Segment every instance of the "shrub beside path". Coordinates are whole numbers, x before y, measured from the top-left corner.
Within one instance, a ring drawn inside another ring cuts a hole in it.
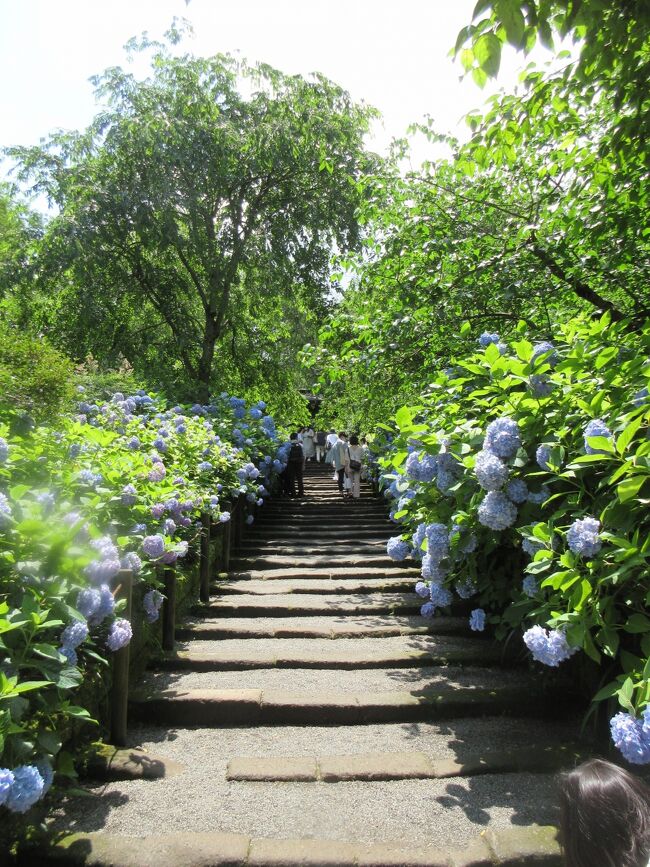
[[[342,502],[327,471],[308,465],[305,501],[272,501],[233,557],[230,573],[215,580],[211,602],[177,630],[178,651],[157,661],[131,703],[131,749],[117,752],[106,779],[88,784],[93,797],[70,799],[55,826],[70,833],[51,854],[72,863],[124,865],[423,865],[457,867],[502,864],[561,864],[554,832],[554,771],[575,761],[577,721],[560,697],[514,660],[502,659],[502,650],[487,637],[469,632],[466,612],[423,620],[413,588],[418,569],[388,559],[384,543],[395,531],[382,502],[365,489],[360,502]]]

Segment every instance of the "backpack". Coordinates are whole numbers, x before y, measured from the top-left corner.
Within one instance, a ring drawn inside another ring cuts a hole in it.
[[[302,462],[304,458],[304,455],[302,447],[299,443],[295,442],[291,446],[288,457],[288,461],[291,463],[296,462]]]

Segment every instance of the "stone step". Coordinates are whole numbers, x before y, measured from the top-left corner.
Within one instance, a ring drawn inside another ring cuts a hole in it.
[[[294,617],[309,616],[338,617],[345,615],[388,614],[393,613],[418,615],[423,601],[414,593],[403,594],[395,593],[364,593],[362,594],[268,594],[264,596],[244,594],[213,598],[207,605],[198,605],[193,607],[193,613],[198,616],[207,617]]]
[[[357,696],[367,693],[387,693],[396,690],[418,695],[423,692],[435,690],[493,690],[504,686],[504,673],[501,667],[466,665],[429,665],[380,668],[374,666],[362,668],[347,666],[343,668],[315,666],[316,658],[310,654],[312,664],[305,667],[282,666],[215,669],[150,670],[143,678],[141,687],[149,696],[170,689],[177,691],[247,689],[286,691],[307,696],[317,695],[321,696],[346,694]],[[534,681],[525,669],[513,669],[508,672],[508,686],[523,691],[532,692]],[[282,655],[282,649],[278,648],[278,654]]]
[[[327,639],[350,638],[380,638],[404,635],[467,635],[467,618],[441,616],[431,620],[417,616],[409,617],[379,615],[371,617],[340,616],[336,618],[310,617],[266,617],[253,622],[250,618],[227,618],[220,621],[201,620],[189,621],[175,631],[178,640],[238,638],[323,638]]]
[[[397,535],[395,525],[387,526],[380,528],[339,527],[335,528],[322,527],[304,535],[315,542],[325,542],[333,540],[361,540],[367,538],[381,540],[385,544],[390,535]],[[253,530],[247,534],[246,539],[250,542],[261,542],[271,544],[282,542],[295,535],[304,533],[304,529],[297,527],[292,528],[286,527],[270,528],[261,523],[253,525]]]
[[[336,594],[391,592],[399,592],[408,593],[413,591],[414,579],[409,576],[360,579],[350,578],[340,579],[330,578],[326,579],[296,578],[292,580],[257,580],[253,579],[220,581],[216,581],[211,584],[211,592],[219,596],[234,594],[262,595],[275,594],[321,594],[325,593]]]
[[[296,538],[288,537],[275,543],[254,541],[246,538],[244,542],[235,549],[237,558],[265,555],[279,555],[283,556],[313,554],[321,556],[333,554],[338,556],[360,554],[386,554],[386,540],[371,539],[314,541],[307,536],[302,535]]]
[[[290,556],[269,554],[265,555],[246,557],[232,557],[230,565],[233,571],[245,571],[249,570],[281,568],[312,568],[341,566],[393,566],[395,562],[385,554],[366,554],[332,555],[306,554]],[[408,565],[413,565],[411,561],[404,561]]]
[[[264,838],[235,833],[203,832],[177,832],[137,837],[100,832],[78,833],[64,837],[46,849],[41,848],[35,854],[39,864],[93,865],[100,867],[131,867],[135,865],[155,865],[159,867],[218,867],[304,867],[308,865],[315,867],[404,867],[515,867],[530,863],[546,867],[561,867],[562,859],[555,828],[551,826],[534,826],[496,831],[488,830],[468,843],[467,847],[421,845],[415,846],[404,843],[366,843],[342,841],[329,838]]]
[[[130,719],[154,722],[158,724],[215,727],[273,725],[361,725],[378,722],[416,722],[422,720],[448,720],[456,718],[498,714],[513,716],[552,717],[558,710],[558,703],[531,690],[523,702],[521,686],[508,684],[487,688],[468,687],[452,688],[446,686],[435,689],[346,692],[330,690],[319,693],[284,689],[234,688],[216,689],[171,688],[146,695],[135,693],[129,704]],[[247,672],[236,672],[239,677]]]
[[[340,566],[328,568],[309,569],[299,568],[290,568],[263,570],[232,571],[228,573],[220,573],[219,578],[226,578],[234,580],[244,580],[251,579],[265,581],[280,581],[298,579],[310,580],[333,579],[373,579],[402,578],[412,580],[412,587],[420,578],[420,570],[416,568],[410,568],[396,562],[390,567],[370,567],[358,566],[352,567]]]
[[[315,782],[335,783],[355,781],[373,782],[391,780],[422,779],[441,779],[521,772],[536,773],[555,773],[566,768],[573,768],[587,757],[589,751],[577,744],[534,745],[516,749],[488,750],[465,756],[462,760],[432,760],[427,753],[420,751],[362,753],[309,757],[284,755],[275,757],[250,756],[234,757],[229,761],[226,774],[227,780],[239,782]]]
[[[478,638],[447,638],[445,643],[428,635],[421,641],[401,637],[385,639],[340,639],[334,642],[329,639],[249,639],[242,648],[241,641],[222,640],[217,644],[199,640],[187,642],[185,646],[156,658],[150,665],[150,669],[170,671],[227,671],[262,668],[382,669],[427,667],[450,665],[465,665],[478,667],[510,664],[517,660],[504,658],[501,644]]]

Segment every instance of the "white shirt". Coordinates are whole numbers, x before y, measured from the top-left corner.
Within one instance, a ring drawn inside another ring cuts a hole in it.
[[[338,437],[336,433],[331,433],[327,435],[327,443],[330,447],[334,446],[337,442],[338,441]]]

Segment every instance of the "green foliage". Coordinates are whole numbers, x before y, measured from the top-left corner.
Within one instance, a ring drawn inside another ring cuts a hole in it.
[[[19,428],[30,424],[32,420],[39,422],[53,419],[68,407],[73,394],[72,378],[72,366],[67,358],[49,344],[47,340],[21,333],[16,327],[0,323],[0,422],[10,422]]]
[[[137,585],[134,600],[160,586],[159,566],[180,563],[189,546],[198,546],[199,520],[206,512],[216,520],[229,520],[227,503],[242,495],[249,502],[257,502],[274,475],[271,458],[277,448],[274,422],[258,406],[246,408],[243,402],[221,398],[212,405],[169,409],[165,402],[140,392],[128,398],[116,393],[108,402],[80,401],[79,415],[57,418],[56,427],[41,425],[19,435],[0,423],[0,767],[11,769],[44,761],[54,772],[58,785],[75,776],[75,760],[93,721],[78,697],[89,693],[89,685],[106,690],[113,633],[124,609],[119,590],[128,569]],[[72,623],[88,628],[78,641],[68,645],[66,635]],[[151,611],[135,606],[132,620],[151,619]],[[162,551],[154,554],[143,540],[156,536]],[[91,607],[82,592],[94,594],[98,607]],[[3,824],[7,818],[7,808],[0,806]]]
[[[60,214],[49,222],[40,254],[41,280],[36,316],[55,341],[78,360],[90,353],[104,365],[118,367],[124,357],[140,377],[159,383],[168,392],[207,399],[209,390],[260,388],[270,367],[288,392],[295,389],[294,357],[325,304],[331,249],[351,250],[359,240],[355,213],[358,197],[357,180],[375,163],[362,148],[372,111],[354,104],[347,93],[318,74],[310,80],[283,74],[265,65],[251,67],[228,56],[173,58],[159,45],[153,56],[150,76],[141,82],[120,68],[111,68],[95,79],[98,97],[107,108],[84,133],[55,134],[44,147],[11,149],[10,155],[19,162],[19,177],[55,202]]]
[[[539,352],[525,337],[525,323],[511,345],[491,343],[483,352],[464,352],[446,374],[439,374],[414,408],[402,408],[394,418],[398,432],[383,462],[385,484],[393,483],[392,493],[401,498],[410,490],[416,496],[400,499],[395,518],[403,522],[407,539],[420,523],[443,523],[450,531],[450,552],[444,567],[449,588],[470,583],[478,605],[487,610],[498,637],[505,640],[512,631],[538,625],[564,631],[569,643],[601,666],[604,686],[595,699],[617,697],[622,708],[637,712],[650,702],[650,620],[646,613],[650,597],[649,568],[650,443],[649,437],[650,327],[632,337],[623,324],[613,325],[607,315],[594,323],[583,319],[559,328],[554,351]],[[527,499],[515,507],[516,516],[501,532],[487,527],[478,512],[487,495],[477,481],[475,466],[490,421],[503,417],[516,421],[522,445],[505,460],[509,478],[526,484]],[[599,522],[600,551],[582,556],[569,548],[566,535],[574,522],[589,516]],[[452,463],[451,477],[438,469],[432,482],[417,482],[406,466],[409,447]],[[585,427],[595,417],[603,420],[612,436],[585,437]]]

